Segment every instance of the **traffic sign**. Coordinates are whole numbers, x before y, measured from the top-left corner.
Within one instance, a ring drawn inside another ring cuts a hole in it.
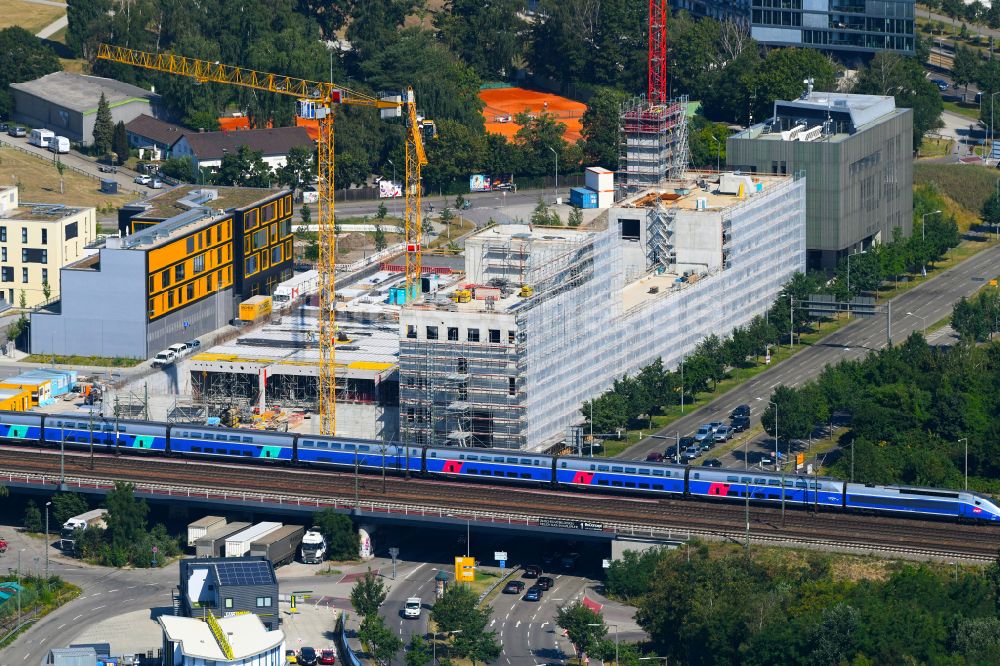
[[[494,559],[499,561],[508,559],[507,553],[504,551],[495,551],[494,555]]]
[[[500,560],[499,561],[499,568],[504,569],[505,569],[505,567],[506,561],[502,559]]]

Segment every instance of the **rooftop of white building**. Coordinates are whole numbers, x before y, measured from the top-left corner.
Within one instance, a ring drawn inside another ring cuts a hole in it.
[[[732,172],[715,173],[703,172],[689,172],[685,179],[666,181],[659,187],[647,189],[614,205],[619,208],[648,208],[661,204],[669,209],[717,211],[743,204],[748,199],[764,193],[768,193],[771,188],[789,181],[792,176],[756,174],[743,174]]]
[[[207,622],[200,619],[162,615],[158,618],[164,633],[169,640],[181,643],[181,650],[186,657],[197,658],[224,664],[239,662],[280,646],[285,639],[282,630],[267,630],[256,614],[244,614],[219,618],[217,621],[232,650],[233,658],[227,657]]]

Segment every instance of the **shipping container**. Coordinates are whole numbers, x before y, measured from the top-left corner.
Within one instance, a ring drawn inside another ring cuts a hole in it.
[[[226,525],[227,521],[224,517],[214,516],[206,516],[189,524],[187,531],[187,541],[188,547],[194,547],[197,540],[205,536],[211,529]]]
[[[197,557],[224,557],[226,540],[233,535],[242,531],[251,526],[251,523],[245,522],[235,522],[225,525],[216,527],[208,531],[206,535],[196,540],[195,547],[195,553]]]
[[[292,561],[298,548],[302,541],[305,530],[304,526],[288,525],[276,530],[250,544],[249,556],[262,556],[270,560],[273,566],[277,567]]]
[[[570,190],[570,204],[575,207],[585,209],[590,209],[597,208],[598,202],[598,192],[586,188],[575,187]]]
[[[585,172],[585,182],[586,188],[598,192],[614,191],[614,172],[601,167],[588,167]]]
[[[225,557],[239,557],[247,555],[250,548],[251,543],[281,528],[283,523],[275,522],[261,522],[233,535],[226,539],[225,546]]]
[[[272,311],[272,300],[270,296],[258,295],[244,301],[240,305],[240,319],[244,321],[251,322],[270,315]]]

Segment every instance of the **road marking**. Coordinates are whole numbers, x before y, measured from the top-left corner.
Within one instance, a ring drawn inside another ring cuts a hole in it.
[[[489,626],[490,627],[492,628],[496,622],[496,620],[497,619],[493,618]]]
[[[40,645],[44,643],[48,638],[48,636],[46,636],[40,640],[39,643]]]
[[[544,622],[540,625],[542,629],[543,628],[548,625],[548,622]]]
[[[82,617],[82,614],[73,618],[72,621],[74,622]]]
[[[125,589],[133,589],[137,586],[134,585],[133,586],[129,586]]]
[[[23,658],[23,660],[27,660],[30,655],[30,651],[28,654],[27,652]]]
[[[94,593],[94,594],[90,596],[94,597],[99,596],[104,593],[100,592],[97,592],[99,593]]]
[[[518,620],[515,626],[515,629],[520,627],[522,621]]]
[[[106,607],[106,605],[100,605],[102,606],[95,607],[90,610],[94,611],[98,610],[105,607]]]
[[[66,625],[65,623],[61,625],[57,628],[57,631],[62,630]]]
[[[114,593],[120,591],[117,589],[112,589],[114,590],[109,590],[108,593]]]
[[[130,602],[135,600],[135,598],[129,598],[131,599],[126,599],[125,602]]]
[[[508,620],[510,615],[510,611],[509,610],[505,617],[505,621]]]

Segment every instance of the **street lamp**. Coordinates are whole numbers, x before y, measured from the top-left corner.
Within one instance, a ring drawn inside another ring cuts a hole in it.
[[[559,191],[558,182],[558,154],[551,146],[547,146],[548,150],[549,150],[554,154],[555,158],[555,189],[558,197],[558,189]]]
[[[922,215],[922,222],[921,226],[922,238],[922,247],[925,243],[925,221],[927,216],[939,214],[943,211],[937,210]],[[922,276],[926,277],[926,265],[925,262],[922,266]]]
[[[50,548],[49,539],[49,508],[53,502],[50,501],[45,503],[45,534],[46,538],[45,541],[45,573],[46,585],[48,585],[49,577],[49,546]]]
[[[968,438],[964,437],[958,440],[959,444],[964,442],[965,447],[964,448],[965,478],[965,490],[968,490]]]
[[[614,627],[615,633],[615,665],[618,666],[619,660],[619,654],[618,631],[618,624],[608,623],[608,626]],[[604,627],[606,623],[588,623],[587,627],[588,626],[593,627]]]
[[[992,152],[992,144],[995,137],[995,132],[993,126],[994,97],[996,94],[1000,94],[1000,91],[996,91],[991,94],[991,112],[990,135],[990,141],[991,143],[990,148],[990,152]]]
[[[779,470],[778,469],[778,436],[779,432],[778,427],[778,406],[775,402],[769,401],[768,402],[769,405],[773,406],[775,415],[775,434],[774,438],[775,454],[775,471]]]
[[[926,321],[927,317],[915,314],[911,312],[907,312],[906,315],[915,317],[921,319],[923,328],[923,334],[926,339],[927,330]]]
[[[717,173],[721,172],[720,171],[720,163],[721,147],[721,143],[715,136],[710,134],[710,138],[717,143]]]

